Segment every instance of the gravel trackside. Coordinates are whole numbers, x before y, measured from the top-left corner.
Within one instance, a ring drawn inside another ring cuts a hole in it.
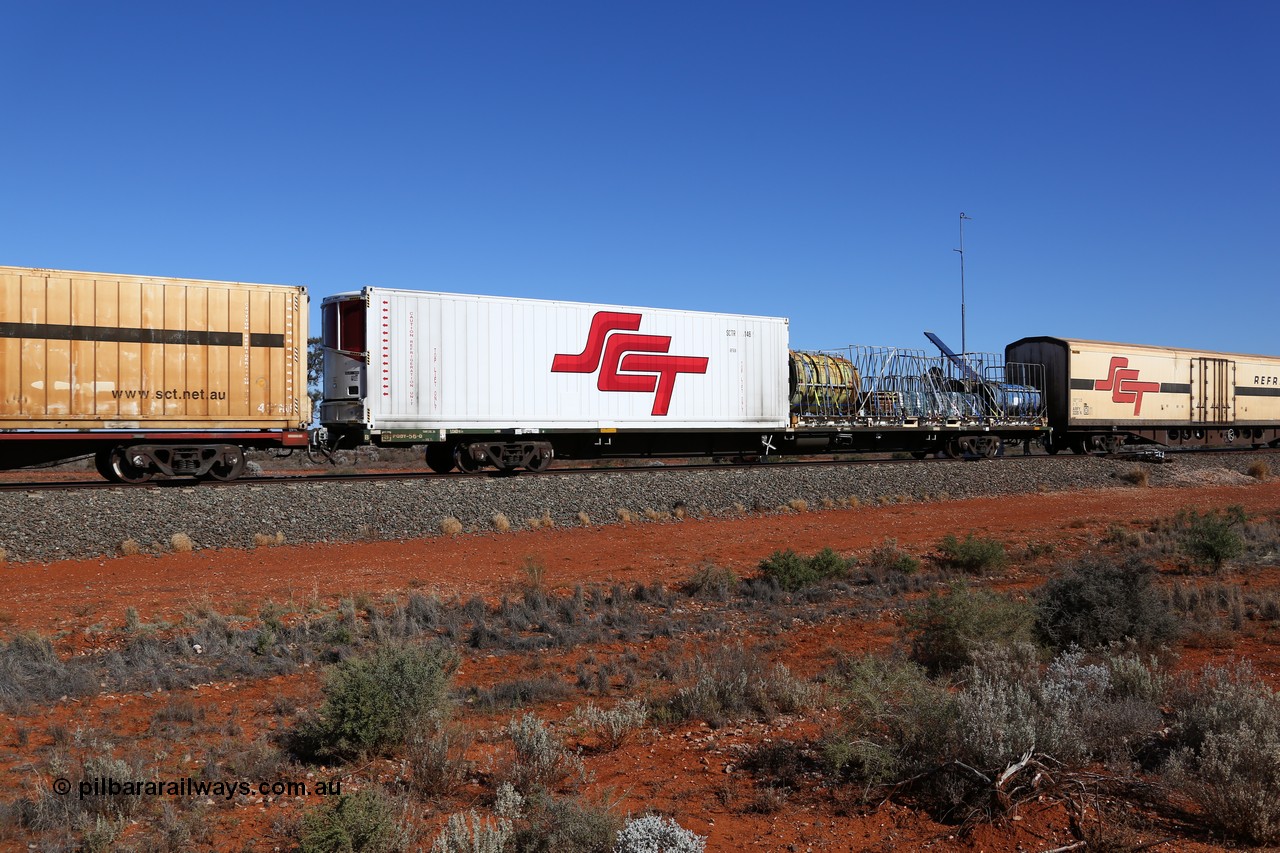
[[[788,504],[801,501],[814,511],[831,502],[928,500],[1102,488],[1139,488],[1126,477],[1139,467],[1147,473],[1149,486],[1251,484],[1248,467],[1261,460],[1280,476],[1279,453],[1177,455],[1164,465],[1103,457],[1011,458],[987,461],[821,466],[779,466],[731,467],[707,471],[598,472],[569,476],[459,477],[449,479],[311,483],[247,483],[231,487],[183,487],[0,493],[0,548],[7,564],[118,554],[124,541],[134,539],[144,551],[168,551],[173,534],[187,534],[196,548],[252,547],[255,535],[281,535],[291,543],[414,538],[439,535],[443,519],[456,518],[466,531],[493,530],[495,513],[503,513],[516,528],[547,515],[558,525],[578,525],[584,512],[593,524],[616,523],[623,508],[639,521],[681,511],[694,515],[789,511]]]

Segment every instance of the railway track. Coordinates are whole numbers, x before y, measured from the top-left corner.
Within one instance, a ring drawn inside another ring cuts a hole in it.
[[[703,462],[679,464],[643,464],[572,467],[554,467],[546,471],[511,473],[484,471],[472,474],[451,473],[440,475],[425,468],[369,471],[353,473],[271,473],[229,481],[178,479],[155,480],[144,484],[130,486],[101,480],[86,472],[85,478],[0,482],[0,491],[60,491],[74,490],[232,488],[412,480],[455,480],[459,478],[494,479],[544,477],[570,477],[594,474],[666,471],[678,472],[715,471],[757,468],[786,469],[810,467],[889,465],[958,464],[985,462],[1007,464],[1056,464],[1081,457],[1073,454],[1051,455],[1038,453],[1029,455],[1011,454],[996,459],[968,458],[891,459],[846,457],[826,459],[789,459],[756,463],[732,464]],[[1201,457],[1221,454],[1242,455],[1268,452],[1269,448],[1209,448],[1186,453]],[[1113,455],[1089,454],[1093,457],[1135,462],[1149,461],[1135,455],[1131,460],[1122,453]],[[1169,453],[1165,460],[1176,459],[1185,453]]]

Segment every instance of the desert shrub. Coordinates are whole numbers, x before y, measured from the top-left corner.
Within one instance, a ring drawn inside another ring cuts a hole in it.
[[[55,699],[61,696],[77,696],[96,692],[98,681],[82,659],[67,663],[59,659],[49,640],[33,632],[19,634],[7,643],[0,639],[0,708],[16,712],[29,702]]]
[[[503,782],[497,789],[493,819],[482,817],[473,809],[466,815],[459,813],[450,815],[445,826],[435,839],[432,846],[432,853],[503,853],[507,844],[514,837],[514,822],[523,815],[524,799],[509,783]]]
[[[1265,480],[1271,473],[1271,467],[1267,461],[1259,460],[1251,463],[1247,470],[1248,475],[1259,480]]]
[[[442,519],[439,523],[440,532],[444,535],[449,536],[455,536],[463,532],[464,526],[459,520],[451,516]]]
[[[301,752],[318,756],[344,756],[367,751],[378,751],[402,742],[413,725],[428,718],[445,714],[449,680],[457,664],[456,656],[440,647],[380,646],[371,653],[341,661],[327,672],[324,679],[324,701],[317,714],[303,721],[297,743]]]
[[[944,568],[956,570],[971,574],[991,573],[1002,569],[1009,563],[1004,544],[995,540],[979,537],[970,532],[962,541],[953,534],[946,535],[937,547],[939,564]]]
[[[993,593],[971,589],[963,583],[953,584],[948,595],[931,594],[923,603],[907,612],[906,617],[911,659],[923,665],[932,673],[954,671],[971,662],[975,652],[990,644],[1005,644],[1030,641],[1035,612],[1030,606]]]
[[[406,740],[406,761],[410,771],[414,790],[431,797],[453,794],[464,785],[472,769],[472,763],[464,757],[474,739],[470,732],[461,727],[437,720],[413,726]]]
[[[704,853],[706,838],[682,827],[675,820],[655,815],[646,815],[628,820],[617,834],[612,853]]]
[[[945,686],[933,683],[923,668],[908,661],[867,656],[840,659],[829,679],[843,713],[842,725],[825,736],[821,744],[824,763],[836,778],[862,786],[864,794],[876,787],[907,778],[932,760],[939,733],[950,729],[955,715],[955,701]]]
[[[751,717],[764,720],[773,719],[778,713],[789,713],[806,706],[814,696],[814,687],[792,677],[788,669],[780,663],[771,667],[756,651],[735,646],[717,648],[708,658],[698,654],[692,664],[692,683],[679,689],[668,705],[669,712],[677,719],[701,719],[717,727],[729,721]]]
[[[782,589],[795,590],[815,582],[816,578],[810,570],[809,561],[790,548],[783,551],[776,551],[760,563],[759,567],[763,575],[777,583]]]
[[[510,719],[506,729],[513,746],[513,758],[505,776],[518,792],[527,794],[536,790],[545,790],[574,774],[582,773],[582,763],[575,755],[567,751],[562,742],[545,723],[532,714],[527,714],[522,717]]]
[[[1074,646],[1095,648],[1130,639],[1144,647],[1155,647],[1174,638],[1179,627],[1176,618],[1166,599],[1152,584],[1156,570],[1150,565],[1133,559],[1120,563],[1100,558],[1082,560],[1062,566],[1058,575],[1047,582],[1036,595],[1036,635],[1047,645],[1061,650]]]
[[[575,709],[574,718],[597,737],[606,749],[618,749],[630,734],[644,725],[648,718],[648,706],[641,700],[623,700],[610,709],[602,709],[589,702],[584,706]]]
[[[730,568],[718,566],[711,562],[706,562],[699,566],[685,584],[685,591],[692,596],[724,600],[737,588],[739,580],[737,574]]]
[[[1034,648],[987,653],[961,671],[957,690],[928,678],[923,669],[907,662],[872,658],[841,662],[832,680],[844,713],[843,725],[823,740],[823,752],[828,768],[841,779],[863,786],[863,798],[878,788],[907,794],[942,820],[985,814],[1011,806],[1009,790],[1032,796],[1041,767],[1076,767],[1092,760],[1131,759],[1163,724],[1157,703],[1134,690],[1133,672],[1116,673],[1137,660],[1120,656],[1090,661],[1078,650],[1058,656],[1042,674],[1034,662]],[[996,782],[1006,771],[1017,778],[1001,787]]]
[[[1258,844],[1273,844],[1280,840],[1280,696],[1258,680],[1256,672],[1246,663],[1229,670],[1210,665],[1205,668],[1197,681],[1182,684],[1175,694],[1173,735],[1181,747],[1171,762],[1171,774],[1201,807],[1204,821],[1230,835]]]
[[[846,577],[856,561],[841,557],[833,549],[825,548],[807,559],[790,549],[775,552],[759,564],[763,576],[775,582],[781,588],[790,591],[795,591],[824,580]]]
[[[352,794],[344,794],[329,802],[303,810],[299,829],[299,846],[302,853],[381,853],[406,849],[413,839],[403,816],[406,807],[379,788],[369,787]]]
[[[564,699],[572,693],[572,688],[558,676],[538,676],[536,677],[500,682],[488,688],[471,688],[470,696],[473,705],[489,710],[508,709]]]
[[[896,540],[889,538],[862,558],[860,564],[868,580],[875,583],[883,582],[892,574],[913,574],[919,571],[921,564],[920,560],[908,552],[898,547]]]
[[[1239,529],[1247,519],[1242,506],[1234,505],[1221,512],[1207,512],[1202,514],[1194,510],[1184,510],[1177,518],[1180,549],[1195,562],[1209,567],[1215,572],[1220,571],[1225,562],[1244,553],[1245,541]]]
[[[512,846],[514,853],[605,853],[609,850],[623,821],[608,804],[587,800],[580,797],[553,797],[543,791],[533,794],[527,803],[523,820],[517,824]]]

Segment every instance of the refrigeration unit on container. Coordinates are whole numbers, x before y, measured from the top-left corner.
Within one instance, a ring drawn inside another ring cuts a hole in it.
[[[541,469],[553,456],[660,455],[755,448],[764,433],[785,429],[788,422],[788,322],[779,318],[400,290],[370,287],[358,292],[326,298],[322,304],[325,383],[320,422],[334,435],[382,443],[428,443],[427,461],[438,470],[471,470],[482,465]]]
[[[0,266],[0,453],[6,468],[94,453],[101,473],[113,479],[136,483],[156,473],[234,478],[244,468],[243,447],[304,445],[311,416],[306,374],[307,294],[303,287],[118,275]]]

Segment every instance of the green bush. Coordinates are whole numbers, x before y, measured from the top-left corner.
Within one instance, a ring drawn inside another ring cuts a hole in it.
[[[1241,664],[1232,671],[1209,665],[1195,682],[1186,682],[1175,692],[1173,736],[1182,747],[1171,762],[1172,776],[1200,804],[1205,822],[1228,834],[1258,844],[1280,843],[1280,696],[1260,681],[1249,664]]]
[[[838,778],[864,787],[864,797],[871,789],[908,778],[935,758],[940,734],[951,729],[955,715],[955,701],[945,685],[934,684],[920,666],[906,661],[867,656],[840,659],[829,679],[833,693],[843,712],[842,725],[824,737],[821,744],[823,760],[829,771]]]
[[[1004,544],[995,540],[977,537],[973,533],[969,533],[963,541],[951,533],[944,537],[937,547],[939,556],[938,560],[941,566],[971,574],[991,573],[1002,569],[1008,564],[1008,558]]]
[[[1167,600],[1152,584],[1156,571],[1151,565],[1134,560],[1118,563],[1104,559],[1086,559],[1060,567],[1060,573],[1045,584],[1036,595],[1036,635],[1046,645],[1061,650],[1076,646],[1087,649],[1103,647],[1115,642],[1130,640],[1145,648],[1154,648],[1174,638],[1178,631],[1178,622]]]
[[[456,656],[440,647],[380,646],[371,654],[346,659],[331,668],[324,677],[324,701],[317,714],[303,722],[298,739],[301,753],[319,756],[345,756],[384,749],[404,742],[406,736],[415,725],[431,717],[445,716],[449,680],[457,664]]]
[[[906,614],[907,633],[910,643],[910,657],[932,673],[954,671],[971,662],[976,652],[989,645],[1031,641],[1035,612],[1031,606],[989,592],[973,590],[963,583],[955,583],[947,595],[932,594],[921,604]]]
[[[1243,507],[1234,504],[1222,513],[1212,512],[1201,514],[1194,510],[1184,511],[1178,515],[1180,549],[1197,563],[1211,567],[1214,572],[1220,571],[1226,561],[1244,554],[1245,542],[1240,530],[1246,519]]]
[[[329,802],[305,810],[301,817],[299,844],[302,853],[386,853],[406,849],[413,839],[407,825],[402,819],[403,806],[377,787],[369,787],[352,794],[344,794]]]
[[[803,557],[791,549],[775,552],[759,564],[763,575],[785,590],[795,591],[822,581],[846,577],[857,562],[848,558],[844,558],[830,548],[825,548],[809,558]]]

